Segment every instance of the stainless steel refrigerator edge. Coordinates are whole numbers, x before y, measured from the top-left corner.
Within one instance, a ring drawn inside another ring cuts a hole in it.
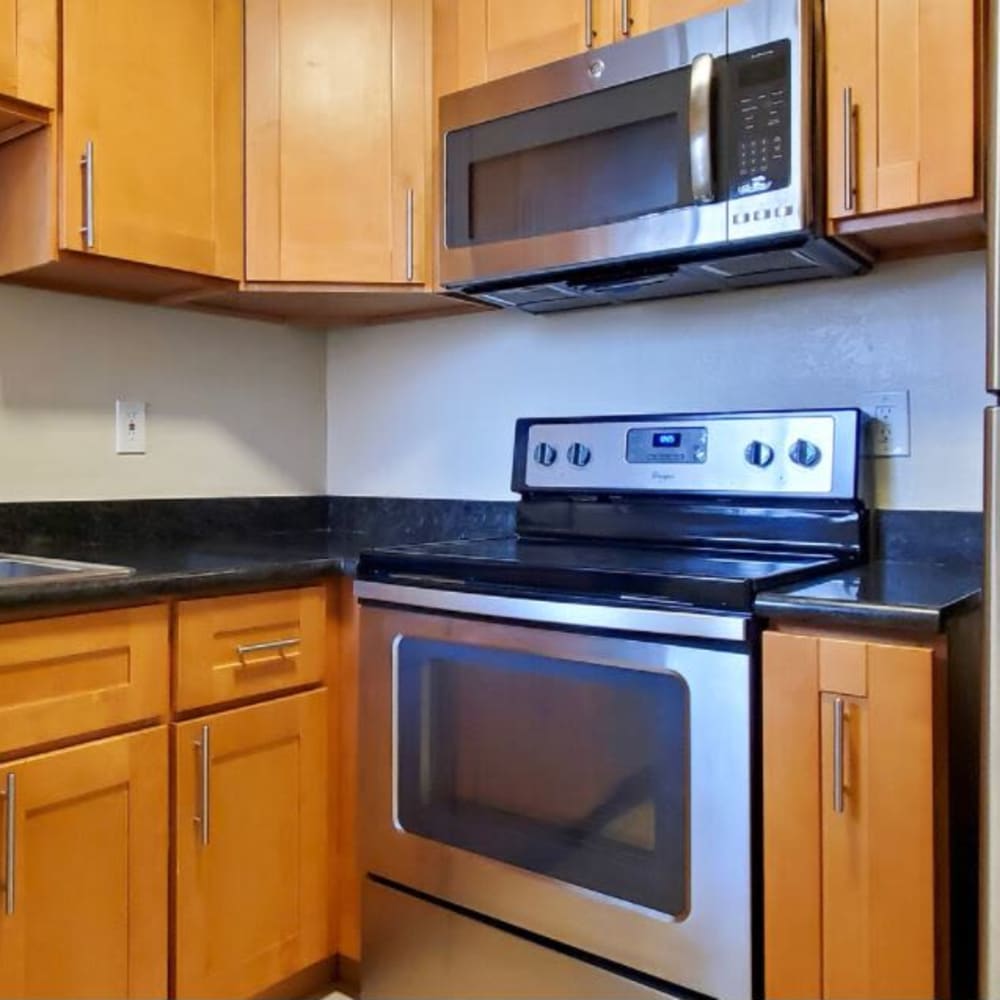
[[[1000,997],[1000,406],[986,410],[986,454],[984,512],[985,520],[985,713],[982,823],[983,827],[981,942],[982,946],[981,994],[988,998]],[[987,103],[989,155],[986,191],[989,217],[988,280],[987,390],[994,395],[1000,395],[1000,140],[997,117],[1000,106],[1000,0],[991,0],[989,14],[989,90]]]

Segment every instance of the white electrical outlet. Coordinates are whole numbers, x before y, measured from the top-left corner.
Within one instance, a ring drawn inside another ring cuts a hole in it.
[[[904,390],[865,394],[862,401],[862,408],[868,418],[864,455],[871,457],[905,457],[911,455],[909,392]]]
[[[146,440],[147,406],[146,402],[138,402],[118,400],[115,407],[115,425],[116,453],[121,454],[146,454]]]

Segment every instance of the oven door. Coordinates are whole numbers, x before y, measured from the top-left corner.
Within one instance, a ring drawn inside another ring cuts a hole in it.
[[[501,623],[365,604],[362,610],[362,841],[367,872],[643,973],[715,997],[749,998],[752,993],[751,659],[745,644],[640,639]]]
[[[725,243],[727,193],[719,182],[719,137],[713,125],[714,87],[720,74],[715,61],[727,51],[727,16],[720,11],[676,26],[452,95],[440,102],[444,175],[441,280],[450,286],[670,250]]]

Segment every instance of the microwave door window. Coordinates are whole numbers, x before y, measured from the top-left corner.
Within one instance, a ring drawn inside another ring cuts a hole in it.
[[[407,832],[680,919],[688,910],[688,690],[677,675],[603,666],[406,637],[397,649],[397,822]]]
[[[691,69],[684,69],[519,113],[449,133],[447,140],[447,246],[470,246],[535,237],[613,224],[692,204],[688,110]]]

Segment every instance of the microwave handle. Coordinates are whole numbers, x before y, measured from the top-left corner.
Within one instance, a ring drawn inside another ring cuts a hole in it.
[[[715,199],[713,175],[712,136],[711,130],[712,91],[714,60],[710,54],[700,54],[693,60],[691,70],[689,122],[692,193],[696,204],[712,203]]]

